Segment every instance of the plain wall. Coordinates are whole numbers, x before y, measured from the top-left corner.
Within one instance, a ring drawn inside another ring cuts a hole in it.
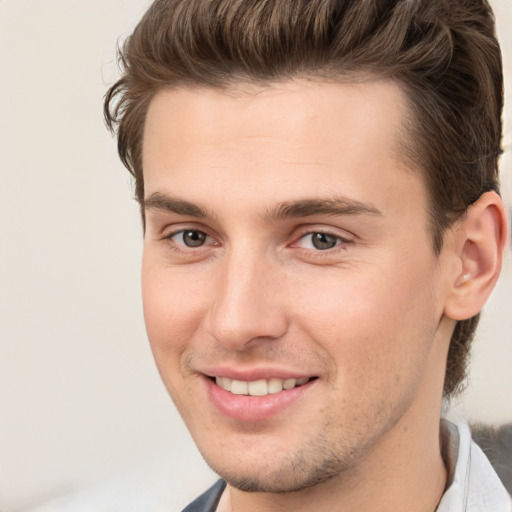
[[[58,495],[117,478],[125,478],[127,469],[135,469],[134,486],[144,485],[182,505],[213,478],[201,460],[159,380],[146,340],[141,309],[139,277],[141,232],[137,206],[132,199],[131,181],[117,158],[115,144],[102,123],[102,96],[116,77],[115,50],[117,38],[126,36],[150,2],[138,0],[0,0],[0,368],[0,510],[4,512],[22,509]],[[512,421],[512,340],[512,265],[509,251],[504,275],[486,310],[474,351],[470,385],[456,409],[472,419],[493,422]],[[512,145],[511,87],[512,83],[512,3],[508,0],[494,0],[504,52],[508,96],[505,147]],[[502,162],[505,200],[512,205],[512,154],[508,148]],[[145,482],[139,475],[159,474]]]

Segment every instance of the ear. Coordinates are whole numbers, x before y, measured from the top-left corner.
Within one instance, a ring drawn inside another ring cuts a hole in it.
[[[498,194],[492,191],[484,193],[478,200],[469,207],[466,215],[454,228],[455,242],[454,246],[455,252],[454,256],[458,259],[455,272],[452,276],[451,288],[445,307],[445,315],[454,320],[462,320],[470,318],[480,312],[492,291],[500,274],[505,249],[507,245],[509,227],[507,213],[502,200]]]

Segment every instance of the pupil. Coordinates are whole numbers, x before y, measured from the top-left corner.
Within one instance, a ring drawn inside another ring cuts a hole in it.
[[[204,243],[206,238],[206,234],[199,231],[185,231],[183,234],[183,240],[185,244],[190,247],[196,247],[200,246]]]
[[[336,237],[323,233],[315,233],[312,237],[312,241],[313,245],[316,249],[323,250],[331,249],[336,245],[337,241]]]

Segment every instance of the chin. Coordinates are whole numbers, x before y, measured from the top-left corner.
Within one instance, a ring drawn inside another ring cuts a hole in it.
[[[275,493],[283,493],[296,492],[310,488],[334,478],[337,474],[328,475],[324,474],[306,478],[301,478],[307,476],[294,474],[292,478],[284,478],[282,475],[278,478],[262,478],[258,476],[252,475],[247,476],[237,475],[233,477],[229,475],[225,476],[220,475],[229,485],[241,491],[248,492]]]
[[[262,462],[258,463],[250,458],[241,460],[237,457],[236,462],[227,460],[226,453],[220,461],[213,461],[203,453],[203,457],[211,469],[215,472],[231,486],[241,491],[247,492],[280,493],[297,492],[320,484],[349,473],[356,464],[356,458],[352,456],[340,457],[339,453],[315,449],[311,451],[307,450],[297,453],[281,453]]]

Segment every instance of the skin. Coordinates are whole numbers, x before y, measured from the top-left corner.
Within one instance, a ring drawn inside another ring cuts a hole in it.
[[[406,101],[398,85],[384,81],[349,84],[297,81],[259,89],[252,86],[229,91],[202,88],[166,90],[157,94],[148,110],[143,145],[146,226],[142,274],[144,310],[149,339],[161,377],[207,463],[228,482],[219,511],[327,510],[434,511],[447,479],[440,451],[439,422],[446,354],[457,314],[446,315],[457,276],[464,274],[459,235],[450,232],[439,256],[433,253],[427,219],[427,197],[421,174],[400,155],[401,131],[407,112]],[[221,366],[241,371],[289,371],[316,377],[312,385],[287,407],[263,421],[246,421],[225,416],[212,402],[205,388],[205,369]],[[316,200],[305,216],[274,214],[286,202]],[[319,205],[332,204],[334,198],[364,206],[347,211],[325,212]],[[335,246],[320,250],[313,245],[311,233],[328,233]],[[189,248],[182,230],[205,233],[204,244]]]

